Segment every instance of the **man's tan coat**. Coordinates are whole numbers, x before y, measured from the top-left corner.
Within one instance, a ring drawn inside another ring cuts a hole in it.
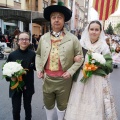
[[[82,60],[79,62],[74,62],[74,57],[78,55],[83,55],[81,46],[79,41],[76,36],[71,33],[67,31],[65,31],[65,35],[62,40],[59,46],[59,54],[60,60],[62,67],[63,71],[68,71],[71,75],[72,77],[73,75],[82,64],[83,62],[83,57]],[[48,59],[48,58],[51,48],[50,32],[47,33],[42,36],[38,45],[38,48],[36,52],[36,67],[37,71],[44,71],[44,68],[46,63]]]

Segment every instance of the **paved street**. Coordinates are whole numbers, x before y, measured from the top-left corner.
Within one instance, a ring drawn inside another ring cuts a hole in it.
[[[6,79],[2,79],[2,74],[1,67],[3,63],[4,62],[5,62],[4,60],[0,60],[0,93],[1,91],[0,98],[0,120],[12,120],[12,114],[11,99],[9,97],[8,93],[9,83],[4,80]],[[43,100],[42,93],[42,84],[41,80],[38,80],[36,76],[36,72],[35,75],[35,94],[33,95],[32,106],[32,112],[33,110],[32,115],[33,115],[32,120],[46,120],[45,110],[43,108],[42,110],[43,106],[43,102],[42,98]],[[115,99],[116,106],[117,110],[118,120],[120,120],[120,66],[118,69],[114,69],[113,74],[112,72],[111,79],[112,91],[114,95]],[[24,120],[24,110],[22,106],[21,115],[21,120]],[[55,115],[55,120],[57,120],[56,116]]]
[[[1,91],[0,98],[0,120],[12,120],[12,113],[11,98],[10,100],[8,90],[9,86],[9,82],[6,82],[5,79],[2,79],[2,74],[1,67],[4,61],[2,60],[0,60],[0,93]],[[43,102],[42,98],[43,100],[42,93],[42,84],[41,80],[39,80],[36,76],[36,72],[35,75],[35,94],[33,95],[32,106],[32,120],[46,120],[45,110],[43,108]],[[24,118],[25,114],[24,116],[24,110],[22,106],[21,115],[21,120],[25,120]]]

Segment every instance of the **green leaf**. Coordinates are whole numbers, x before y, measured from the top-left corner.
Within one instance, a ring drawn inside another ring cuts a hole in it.
[[[92,75],[92,71],[87,71],[86,73],[87,77],[91,77]]]
[[[17,82],[18,81],[10,81],[10,85],[11,87],[15,85]]]
[[[106,76],[107,75],[105,71],[102,69],[98,69],[92,73],[95,75],[104,76]]]
[[[88,53],[88,60],[89,64],[91,64],[92,58],[91,51],[88,51],[87,55]]]
[[[25,83],[23,82],[25,81],[20,81],[18,87],[21,88],[23,87]]]
[[[17,63],[21,64],[22,60],[16,60]]]
[[[112,62],[112,58],[110,54],[106,54],[105,56],[104,54],[105,61],[106,59],[106,63],[104,67],[104,68],[107,74],[111,73],[113,71]]]

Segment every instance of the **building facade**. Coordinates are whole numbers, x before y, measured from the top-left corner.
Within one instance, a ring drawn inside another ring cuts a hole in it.
[[[11,35],[12,34],[13,34],[14,29],[17,27],[19,27],[20,31],[31,31],[32,34],[36,34],[39,35],[44,33],[45,31],[43,25],[47,23],[47,22],[43,17],[43,10],[48,4],[48,2],[41,0],[0,0],[0,26],[2,29],[2,33],[4,34],[6,29],[8,29]]]
[[[111,24],[112,26],[115,31],[115,28],[119,22],[120,25],[120,13],[119,13],[117,14],[114,15],[114,14],[109,17],[105,22],[105,27],[104,25],[105,31],[111,22]],[[120,34],[120,30],[119,33],[117,33],[117,31],[114,32],[117,34]]]
[[[13,34],[14,29],[17,27],[19,27],[20,31],[30,31],[32,34],[41,35],[48,31],[49,31],[49,29],[50,23],[46,21],[43,17],[43,9],[51,4],[51,0],[0,0],[0,26],[2,29],[3,34],[4,34],[6,29],[10,30],[10,34]],[[83,29],[86,23],[85,22],[87,18],[85,13],[86,7],[85,9],[86,2],[87,0],[63,0],[65,6],[72,10],[73,12],[71,20],[66,23],[66,28],[67,26],[68,30],[78,30]]]
[[[72,17],[70,21],[70,28],[72,32],[73,30],[73,32],[77,30],[78,31],[84,29],[84,25],[85,15],[85,0],[70,0],[69,3],[70,1],[70,5],[72,12]]]

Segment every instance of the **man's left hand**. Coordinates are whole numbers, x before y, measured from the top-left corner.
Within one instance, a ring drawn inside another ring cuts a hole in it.
[[[62,76],[64,79],[69,79],[71,77],[70,73],[66,71]]]

